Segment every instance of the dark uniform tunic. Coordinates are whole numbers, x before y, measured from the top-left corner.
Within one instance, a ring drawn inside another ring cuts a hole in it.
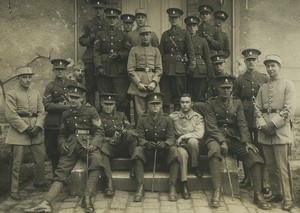
[[[218,28],[214,26],[210,23],[209,22],[207,23],[202,23],[200,24],[198,29],[198,33],[200,36],[205,38],[206,37],[210,51],[210,53],[220,52],[222,49],[223,44],[222,41],[222,31]]]
[[[139,142],[137,147],[136,147],[132,156],[133,160],[137,158],[141,159],[144,163],[144,164],[150,160],[150,162],[154,162],[149,158],[152,157],[153,159],[154,150],[148,150],[143,147],[149,141],[155,142],[158,141],[163,141],[169,145],[169,150],[163,150],[159,151],[157,156],[162,160],[156,161],[165,164],[169,164],[178,159],[177,158],[177,151],[175,145],[175,140],[173,124],[171,118],[167,115],[162,113],[158,116],[158,120],[154,120],[150,114],[146,114],[140,117],[138,121],[136,130],[137,132]]]
[[[45,144],[48,157],[51,159],[53,172],[56,169],[58,161],[58,150],[57,152],[58,143],[57,139],[59,130],[61,116],[63,112],[69,108],[67,104],[67,97],[68,91],[67,86],[75,83],[75,81],[65,78],[55,78],[54,80],[47,84],[44,94],[43,103],[45,107],[45,111],[47,112],[44,125],[45,131]]]
[[[258,154],[256,154],[252,151],[246,152],[246,142],[251,142],[250,136],[245,118],[242,104],[240,100],[236,98],[230,98],[227,104],[218,97],[215,98],[212,98],[206,102],[206,113],[205,117],[206,125],[207,137],[206,141],[208,149],[208,153],[209,157],[215,156],[222,159],[220,152],[220,144],[223,142],[227,142],[228,148],[228,152],[236,156],[245,163],[246,167],[249,168],[255,163],[264,163],[263,158]]]
[[[198,35],[193,35],[195,36],[191,36],[193,45],[194,46],[195,56],[196,66],[188,76],[187,79],[189,83],[187,85],[187,92],[191,94],[193,99],[193,101],[205,101],[205,96],[207,91],[208,85],[208,79],[212,78],[214,75],[211,63],[210,56],[209,48],[207,42],[204,38],[199,37]]]
[[[99,31],[96,36],[96,39],[94,45],[94,51],[93,53],[95,68],[101,67],[105,70],[105,74],[100,74],[97,79],[97,86],[100,93],[114,93],[118,94],[117,106],[118,110],[124,111],[122,109],[128,107],[128,101],[127,92],[129,84],[129,80],[127,72],[128,49],[125,44],[126,40],[126,33],[123,32],[116,27],[114,27],[103,31]],[[109,57],[112,52],[118,54],[118,58],[113,59]]]
[[[113,158],[118,157],[131,157],[132,154],[134,149],[137,145],[137,140],[136,135],[127,118],[123,112],[114,111],[112,114],[108,114],[104,112],[100,113],[101,120],[103,124],[105,134],[105,138],[106,137],[110,138],[116,142],[116,145],[112,145],[106,142],[104,143],[102,148],[101,151],[110,156]]]
[[[82,57],[82,59],[85,65],[86,71],[85,77],[86,81],[86,85],[88,102],[92,104],[96,104],[94,102],[94,97],[90,97],[95,95],[94,93],[97,89],[96,85],[95,70],[93,59],[93,51],[95,39],[95,37],[98,31],[101,31],[105,29],[109,26],[105,18],[101,19],[97,17],[95,17],[91,20],[89,20],[84,24],[83,29],[83,34],[79,39],[79,44],[84,47],[86,47],[86,49]],[[88,94],[91,93],[91,95]]]
[[[235,96],[241,99],[243,106],[246,120],[249,128],[256,128],[256,126],[254,116],[254,106],[253,102],[255,101],[255,98],[261,85],[268,82],[269,80],[268,76],[265,74],[255,71],[250,72],[246,71],[246,72],[237,78],[234,83],[233,90],[233,96]]]
[[[186,56],[188,60],[188,64],[191,66],[195,65],[195,54],[191,37],[190,33],[186,30],[176,26],[166,31],[162,34],[160,46],[160,51],[162,56],[163,70],[163,76],[160,83],[161,90],[164,94],[164,105],[169,105],[171,101],[175,104],[179,104],[180,97],[186,90],[186,71],[187,73],[186,65],[184,61],[184,56]]]
[[[62,182],[66,182],[67,179],[77,160],[82,158],[85,162],[87,153],[86,148],[90,145],[100,148],[96,150],[88,153],[88,161],[89,159],[88,168],[90,170],[97,170],[104,166],[103,164],[99,149],[101,148],[103,140],[104,133],[101,121],[96,109],[88,104],[87,104],[76,110],[70,109],[64,112],[63,111],[61,122],[59,134],[58,138],[60,150],[60,157],[58,165],[54,175],[54,180]],[[69,148],[68,152],[64,152],[61,148],[62,144],[67,144]]]

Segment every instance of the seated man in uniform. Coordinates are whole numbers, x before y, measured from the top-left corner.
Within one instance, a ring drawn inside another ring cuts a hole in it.
[[[92,192],[96,188],[100,173],[101,167],[103,167],[102,156],[101,158],[99,147],[100,147],[104,137],[104,133],[100,118],[95,108],[85,103],[85,88],[78,85],[68,85],[69,92],[68,95],[70,108],[62,113],[61,124],[58,137],[60,156],[57,169],[55,170],[54,177],[54,181],[50,189],[40,204],[32,208],[24,210],[27,212],[52,212],[51,203],[58,195],[60,191],[61,191],[78,159],[86,160],[88,155],[88,177],[85,195],[82,199],[81,205],[85,210],[87,212],[94,212],[94,208],[91,200]]]
[[[261,167],[264,162],[263,158],[258,152],[258,148],[254,146],[251,142],[250,134],[248,130],[247,123],[245,119],[243,108],[240,99],[234,98],[231,97],[232,87],[232,83],[235,77],[230,75],[217,76],[218,84],[218,94],[216,97],[212,98],[206,102],[206,112],[205,119],[207,135],[208,135],[205,142],[208,149],[209,165],[212,178],[213,188],[214,191],[211,200],[211,206],[216,208],[220,206],[221,186],[221,162],[224,156],[225,158],[228,153],[234,155],[246,165],[250,172],[250,175],[253,183],[254,193],[254,202],[260,209],[270,209],[270,205],[265,200],[261,192]]]
[[[178,156],[180,167],[181,172],[182,192],[182,197],[185,199],[190,199],[190,194],[187,187],[187,181],[188,159],[190,155],[191,166],[194,174],[198,177],[202,177],[202,174],[198,167],[199,145],[199,140],[203,138],[205,128],[204,123],[203,117],[199,114],[192,110],[193,102],[190,94],[183,94],[180,99],[181,111],[175,111],[169,115],[173,122],[176,141],[176,145],[178,146]]]
[[[160,93],[151,93],[146,96],[148,107],[148,113],[141,116],[138,121],[136,130],[138,135],[139,144],[134,150],[132,157],[133,162],[138,186],[137,190],[134,196],[134,202],[142,202],[144,195],[144,168],[145,164],[153,164],[153,160],[157,155],[157,162],[160,162],[162,164],[166,164],[169,168],[170,179],[169,182],[170,189],[169,194],[169,201],[177,201],[176,189],[175,187],[178,174],[179,166],[177,159],[177,150],[175,146],[174,147],[175,139],[173,125],[171,118],[167,115],[163,113],[162,108],[162,101],[163,95]]]
[[[102,110],[102,113],[100,113],[100,117],[104,128],[105,136],[105,140],[101,149],[101,153],[105,160],[105,164],[104,171],[107,185],[105,191],[105,196],[113,196],[114,192],[112,180],[111,168],[110,167],[109,158],[103,156],[109,156],[110,158],[123,157],[131,157],[134,149],[137,145],[137,140],[136,135],[127,118],[125,114],[116,110],[116,106],[117,94],[104,93],[100,94],[100,98]]]

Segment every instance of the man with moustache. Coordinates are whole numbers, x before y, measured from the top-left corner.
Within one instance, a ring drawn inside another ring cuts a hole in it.
[[[44,163],[46,156],[45,146],[43,142],[44,140],[44,124],[45,112],[41,97],[38,91],[32,88],[31,87],[33,73],[31,67],[21,67],[16,69],[16,76],[18,83],[15,88],[7,92],[6,97],[5,116],[10,126],[5,142],[11,146],[12,157],[11,161],[10,188],[10,197],[15,200],[21,200],[21,196],[19,190],[19,179],[23,156],[27,148],[29,148],[35,164],[35,177],[33,186],[43,191],[47,190],[47,187],[45,183],[45,167]]]
[[[85,67],[84,63],[80,60],[79,60],[74,67],[73,71],[67,75],[67,78],[71,80],[76,81],[79,85],[84,86],[85,86]]]

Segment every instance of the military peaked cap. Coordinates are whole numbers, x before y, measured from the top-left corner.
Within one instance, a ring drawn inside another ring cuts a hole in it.
[[[64,59],[54,59],[52,60],[51,61],[51,62],[53,66],[53,68],[58,69],[66,69],[67,67],[70,63],[70,62]]]

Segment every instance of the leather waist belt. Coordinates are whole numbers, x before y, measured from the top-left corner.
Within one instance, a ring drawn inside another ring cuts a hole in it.
[[[218,123],[218,127],[228,128],[232,128],[236,126],[233,124],[222,123]]]
[[[37,117],[37,113],[19,113],[17,114],[21,117]]]
[[[279,113],[280,111],[281,110],[273,109],[261,109],[260,111],[263,113]]]
[[[135,71],[142,71],[151,72],[149,71],[154,72],[155,72],[155,69],[151,68],[136,68]]]

